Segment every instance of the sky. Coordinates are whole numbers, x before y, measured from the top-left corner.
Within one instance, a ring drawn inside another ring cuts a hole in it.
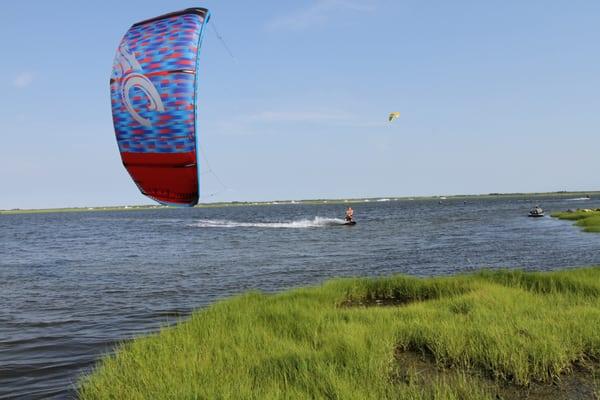
[[[210,8],[213,22],[226,46],[209,25],[201,55],[198,108],[200,140],[205,154],[201,184],[201,202],[465,194],[600,189],[600,51],[600,1],[405,1],[395,0],[211,1],[147,0],[88,2],[58,1],[3,2],[0,18],[0,209],[146,204],[153,202],[140,194],[121,163],[113,131],[108,83],[117,44],[132,23],[183,8],[198,6]],[[391,111],[400,111],[402,117],[390,124],[386,118]]]

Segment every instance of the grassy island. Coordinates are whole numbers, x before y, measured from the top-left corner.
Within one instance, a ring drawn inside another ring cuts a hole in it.
[[[249,293],[218,302],[174,326],[122,344],[113,355],[106,356],[92,373],[80,381],[79,394],[81,399],[463,399],[597,399],[600,391],[600,267],[553,272],[533,273],[510,270],[481,271],[474,274],[421,279],[405,276],[382,278],[335,279],[317,287],[298,289],[278,294]]]
[[[560,219],[576,221],[576,225],[582,227],[584,231],[589,232],[600,232],[600,209],[590,210],[592,209],[579,209],[575,211],[569,211],[553,213],[552,216]]]

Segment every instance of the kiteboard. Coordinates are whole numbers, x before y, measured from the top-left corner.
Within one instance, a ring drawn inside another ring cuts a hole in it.
[[[351,226],[356,224],[356,221],[348,221],[346,222],[342,225]]]

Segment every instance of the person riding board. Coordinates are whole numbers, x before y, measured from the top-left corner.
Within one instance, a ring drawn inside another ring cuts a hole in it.
[[[345,214],[345,221],[350,222],[354,221],[353,220],[353,209],[350,207],[348,207]]]

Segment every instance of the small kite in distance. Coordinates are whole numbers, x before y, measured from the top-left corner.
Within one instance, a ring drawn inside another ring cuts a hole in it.
[[[389,114],[388,121],[391,122],[395,120],[395,119],[399,118],[400,114],[400,112],[392,112]]]

